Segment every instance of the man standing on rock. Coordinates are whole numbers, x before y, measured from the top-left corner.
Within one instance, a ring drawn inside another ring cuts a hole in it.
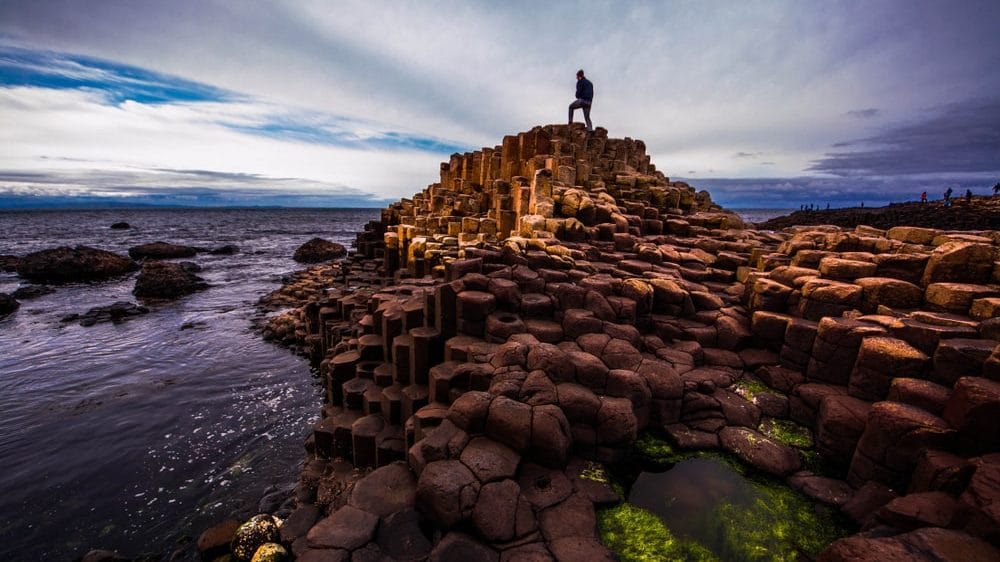
[[[590,110],[594,94],[593,85],[585,76],[582,69],[576,73],[577,80],[575,101],[569,105],[569,124],[572,125],[575,108],[582,108],[587,127],[588,132],[592,132],[592,125],[590,117]]]

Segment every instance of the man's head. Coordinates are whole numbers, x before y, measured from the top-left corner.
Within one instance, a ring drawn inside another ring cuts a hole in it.
[[[584,70],[580,69],[576,74],[576,78],[579,80],[584,78]]]

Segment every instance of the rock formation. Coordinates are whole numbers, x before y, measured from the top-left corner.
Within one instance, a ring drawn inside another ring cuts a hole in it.
[[[505,138],[501,146],[454,156],[440,167],[440,181],[388,208],[358,236],[356,253],[344,263],[305,271],[266,301],[276,306],[303,305],[273,318],[265,334],[298,345],[318,362],[327,400],[307,446],[307,461],[297,489],[298,504],[280,538],[301,560],[390,556],[411,559],[555,560],[613,559],[596,535],[595,508],[620,502],[602,469],[627,457],[639,433],[652,428],[681,450],[723,449],[831,508],[841,509],[880,539],[857,537],[834,543],[825,558],[839,561],[869,547],[954,560],[948,545],[961,544],[962,556],[991,556],[1000,537],[1000,442],[994,427],[1000,416],[1000,271],[995,262],[1000,232],[960,233],[918,228],[804,227],[775,232],[746,230],[738,217],[713,204],[708,194],[663,176],[650,162],[643,142],[556,124]],[[775,435],[772,428],[794,422],[810,430],[818,453],[839,470],[839,479],[802,471],[802,453]]]
[[[35,252],[25,255],[17,261],[17,271],[20,276],[31,281],[47,283],[62,283],[103,280],[125,274],[137,269],[137,264],[128,258],[108,251],[82,246],[62,247]]]
[[[320,238],[313,238],[299,247],[295,252],[293,256],[294,260],[301,263],[314,263],[332,260],[343,257],[347,254],[347,250],[343,245]]]
[[[144,264],[137,278],[133,292],[138,297],[150,299],[169,299],[179,297],[209,287],[205,281],[194,273],[201,269],[195,264],[188,262],[177,263],[154,261],[149,261]]]

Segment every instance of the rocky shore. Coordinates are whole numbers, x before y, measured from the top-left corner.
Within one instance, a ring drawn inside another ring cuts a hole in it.
[[[777,230],[794,226],[815,225],[834,225],[846,228],[865,226],[886,229],[898,226],[913,226],[949,230],[1000,230],[1000,197],[974,196],[970,201],[960,198],[953,199],[953,204],[946,206],[941,199],[922,204],[918,202],[895,203],[884,207],[868,208],[860,207],[837,209],[797,211],[785,216],[775,218],[756,225],[758,229]]]
[[[851,520],[851,535],[827,544],[791,544],[787,552],[757,552],[754,559],[986,561],[1000,558],[1000,346],[1000,268],[996,263],[1000,231],[963,232],[904,226],[795,226],[775,231],[750,229],[702,193],[655,170],[641,140],[608,138],[606,130],[551,125],[503,138],[502,146],[454,156],[440,167],[440,181],[388,208],[357,237],[356,249],[345,259],[298,272],[260,305],[283,312],[270,317],[263,334],[312,358],[325,384],[326,402],[308,440],[293,511],[284,522],[263,514],[241,525],[231,520],[205,532],[197,543],[204,559],[269,560],[634,560],[717,559],[704,547],[673,551],[669,538],[651,549],[641,514],[620,511],[625,494],[617,470],[644,455],[668,464],[687,454],[719,454],[782,489],[797,490],[818,510]]]

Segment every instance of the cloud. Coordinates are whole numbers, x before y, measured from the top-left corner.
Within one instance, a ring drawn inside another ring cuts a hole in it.
[[[879,109],[875,108],[865,108],[867,109],[850,110],[845,114],[852,117],[866,119],[875,117],[880,113]]]
[[[845,144],[855,149],[849,151],[829,153],[814,163],[808,170],[846,177],[865,176],[889,176],[946,173],[1000,175],[1000,97],[949,104],[929,112],[920,119],[907,124],[890,127],[874,135]]]

